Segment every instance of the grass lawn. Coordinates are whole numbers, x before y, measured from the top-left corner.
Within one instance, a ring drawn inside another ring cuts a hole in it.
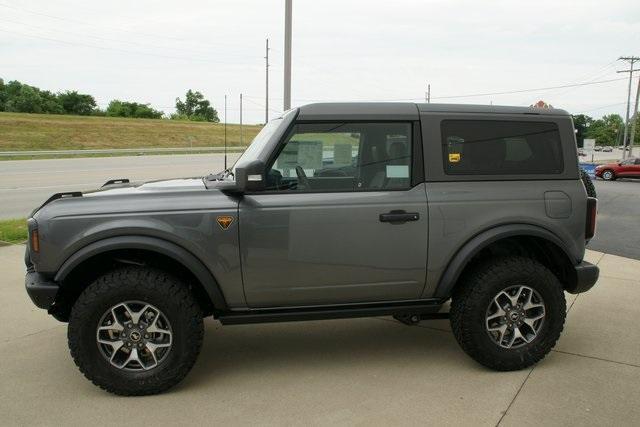
[[[0,242],[15,243],[20,243],[25,242],[28,238],[26,219],[22,218],[23,219],[16,219],[0,220]]]
[[[0,112],[0,151],[74,149],[138,148],[182,147],[186,148],[220,146],[224,145],[224,124],[182,121],[176,121],[165,119],[135,119],[103,117],[13,113]],[[227,146],[247,145],[261,129],[260,125],[243,125],[243,144],[240,143],[240,126],[236,124],[227,124]]]

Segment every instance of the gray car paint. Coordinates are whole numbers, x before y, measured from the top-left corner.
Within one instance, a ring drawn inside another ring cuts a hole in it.
[[[288,194],[249,194],[240,199],[218,191],[216,182],[198,179],[173,180],[137,185],[118,185],[78,197],[55,200],[35,213],[41,240],[41,253],[30,255],[37,271],[52,276],[68,258],[89,244],[117,236],[147,236],[165,240],[183,248],[200,260],[214,275],[229,306],[236,310],[250,306],[300,305],[424,298],[434,295],[449,262],[471,240],[486,231],[504,224],[521,224],[538,227],[556,236],[576,264],[583,257],[586,195],[578,176],[576,151],[570,116],[561,110],[538,110],[526,108],[400,103],[311,104],[287,113],[278,129],[259,151],[257,158],[267,163],[276,150],[280,141],[294,121],[357,120],[421,120],[424,148],[425,182],[407,191],[379,192]],[[526,120],[554,120],[561,129],[565,170],[556,176],[463,177],[446,175],[443,171],[439,120],[453,117],[492,118]],[[392,209],[420,212],[420,221],[398,225],[379,223],[377,216]],[[216,224],[217,215],[231,215],[238,219],[226,231]],[[564,193],[570,200],[557,207],[557,193]]]
[[[221,286],[222,292],[228,305],[244,306],[238,244],[238,224],[235,220],[227,230],[223,230],[216,221],[217,216],[230,215],[237,219],[238,200],[212,188],[207,189],[200,178],[183,180],[171,180],[121,188],[108,189],[87,194],[86,196],[56,200],[39,210],[34,217],[38,224],[41,248],[40,256],[31,255],[36,271],[53,276],[65,261],[82,248],[94,242],[118,236],[142,236],[153,237],[171,242],[191,253],[207,267]]]
[[[406,191],[373,191],[369,192],[256,194],[245,196],[240,204],[240,242],[245,293],[248,305],[254,307],[364,302],[394,300],[419,299],[424,287],[428,236],[428,213],[424,183]],[[379,215],[394,210],[419,213],[420,220],[397,224],[379,222]]]

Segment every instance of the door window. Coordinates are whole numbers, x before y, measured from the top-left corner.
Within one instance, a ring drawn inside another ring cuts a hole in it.
[[[293,128],[276,158],[268,169],[267,176],[267,190],[319,192],[324,191],[365,191],[406,189],[410,187],[411,163],[412,123],[336,123],[297,124]]]

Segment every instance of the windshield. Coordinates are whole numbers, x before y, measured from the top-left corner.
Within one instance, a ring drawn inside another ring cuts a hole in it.
[[[256,158],[278,128],[282,122],[283,118],[277,118],[266,124],[253,140],[250,145],[242,154],[235,163],[233,167],[233,173],[235,176],[235,170],[236,166],[250,161]]]

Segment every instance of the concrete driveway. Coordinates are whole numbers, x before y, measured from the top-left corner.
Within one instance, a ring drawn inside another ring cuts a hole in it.
[[[380,318],[222,327],[215,321],[207,319],[205,345],[196,366],[184,382],[161,396],[126,398],[109,395],[86,381],[73,364],[66,345],[66,327],[33,306],[23,289],[22,245],[0,248],[1,279],[0,342],[0,425],[104,425],[229,424],[304,425],[514,425],[637,425],[640,415],[640,330],[637,326],[640,303],[640,262],[589,251],[588,258],[601,266],[601,279],[593,290],[577,297],[569,296],[569,314],[564,334],[554,352],[532,369],[507,373],[492,372],[476,364],[459,349],[445,321],[424,322],[419,327],[407,327],[387,318]]]

